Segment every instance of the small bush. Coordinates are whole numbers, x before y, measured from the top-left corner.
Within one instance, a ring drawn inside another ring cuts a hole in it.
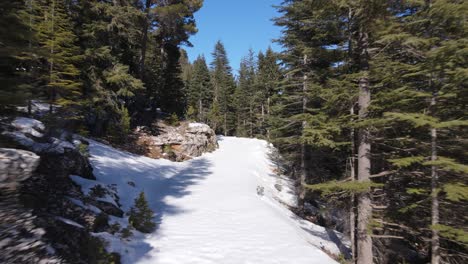
[[[145,197],[144,192],[141,192],[138,198],[135,199],[135,205],[131,208],[130,212],[129,221],[130,225],[134,227],[137,230],[144,233],[150,233],[155,230],[156,225],[153,221],[153,217],[154,213],[149,207],[148,203]]]
[[[113,236],[116,232],[117,233],[120,231],[121,227],[119,223],[115,223],[109,226],[109,234],[110,232]]]
[[[89,195],[92,197],[103,198],[107,193],[106,189],[99,184],[91,188]]]
[[[189,106],[187,110],[186,117],[188,120],[192,121],[196,120],[196,110],[193,106]]]
[[[170,117],[166,119],[167,124],[171,125],[172,126],[178,126],[180,125],[180,121],[179,118],[176,113],[172,113]]]
[[[127,228],[122,229],[121,233],[121,237],[122,239],[126,239],[132,236],[133,234],[130,227],[125,227]]]
[[[77,148],[81,155],[85,156],[83,157],[88,157],[90,156],[89,151],[88,145],[81,143],[80,143]]]
[[[116,253],[108,253],[105,248],[106,246],[106,242],[97,237],[89,236],[86,242],[81,245],[80,251],[80,255],[85,259],[91,264],[107,263],[112,264],[120,264],[120,255]]]
[[[108,227],[109,216],[106,214],[101,212],[101,213],[98,214],[93,224],[93,232],[100,232],[104,231],[106,227]]]

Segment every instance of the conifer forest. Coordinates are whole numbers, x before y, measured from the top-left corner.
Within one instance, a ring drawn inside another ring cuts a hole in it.
[[[0,263],[282,263],[286,264],[319,263],[393,264],[399,263],[468,264],[468,0],[284,0],[273,7],[277,15],[268,19],[282,33],[263,50],[245,50],[239,65],[232,65],[225,40],[213,42],[211,51],[191,59],[187,50],[194,46],[191,40],[199,30],[196,15],[210,1],[190,0],[0,0]],[[241,243],[245,237],[271,244],[272,254],[258,244]],[[245,230],[258,221],[262,239]],[[196,206],[216,213],[197,216]],[[205,242],[207,246],[202,251],[189,245]],[[308,241],[288,230],[294,226]],[[309,225],[324,231],[310,231]],[[265,1],[265,9],[274,3]]]

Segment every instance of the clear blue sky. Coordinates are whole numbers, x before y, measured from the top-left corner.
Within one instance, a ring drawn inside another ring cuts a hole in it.
[[[247,55],[249,48],[252,48],[256,53],[260,50],[265,50],[270,46],[276,51],[281,50],[277,43],[272,43],[272,39],[279,38],[281,29],[273,25],[272,18],[279,15],[272,6],[281,4],[282,0],[204,0],[204,5],[195,15],[198,29],[198,33],[190,38],[193,48],[185,47],[192,62],[200,54],[204,54],[208,63],[212,60],[211,55],[217,40],[221,40],[224,44],[227,51],[231,66],[236,74],[242,57]]]

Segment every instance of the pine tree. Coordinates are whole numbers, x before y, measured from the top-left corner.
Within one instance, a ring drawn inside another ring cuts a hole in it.
[[[193,73],[188,90],[188,105],[193,108],[196,113],[196,119],[200,122],[208,122],[208,113],[212,103],[213,99],[213,91],[211,79],[209,70],[204,57],[200,56],[193,62]]]
[[[150,209],[147,200],[146,200],[144,192],[141,192],[138,198],[135,199],[135,205],[131,208],[129,218],[129,223],[136,229],[144,233],[150,233],[154,231],[156,225],[153,221],[154,212]]]
[[[0,90],[0,112],[9,106],[20,105],[31,95],[30,74],[28,74],[28,63],[32,58],[32,53],[29,47],[31,40],[35,37],[31,27],[27,21],[29,21],[29,15],[25,1],[17,0],[11,1],[1,1],[0,6],[0,80],[2,84]]]
[[[213,89],[213,101],[211,114],[212,118],[212,125],[218,129],[216,132],[231,136],[235,128],[235,108],[233,103],[235,88],[235,83],[234,79],[225,48],[221,41],[218,41],[215,46],[214,52],[212,53],[213,59],[211,66]]]
[[[51,104],[51,113],[53,103],[58,103],[62,105],[79,105],[78,99],[81,95],[81,88],[82,84],[79,79],[80,71],[77,65],[82,58],[80,49],[77,43],[78,39],[73,30],[73,24],[68,12],[66,5],[63,1],[51,0],[43,0],[39,2],[41,18],[37,25],[38,43],[41,48],[45,50],[44,58],[47,62],[47,75],[44,74],[41,76],[45,84],[44,89]]]
[[[255,118],[254,113],[254,102],[256,75],[255,68],[256,70],[256,63],[254,59],[253,52],[254,51],[250,50],[249,55],[242,60],[240,66],[239,75],[236,88],[235,95],[235,99],[234,103],[236,108],[237,118],[237,122],[236,135],[243,137],[253,137],[254,133]]]
[[[258,55],[258,63],[256,83],[256,90],[254,106],[257,117],[257,133],[270,139],[270,128],[268,124],[271,114],[272,98],[277,92],[277,86],[282,77],[281,69],[278,63],[278,57],[269,46],[265,54],[265,56],[261,51]]]

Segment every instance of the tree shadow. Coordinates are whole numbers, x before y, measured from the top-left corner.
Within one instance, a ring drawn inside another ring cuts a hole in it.
[[[151,235],[156,234],[165,216],[180,214],[186,212],[181,208],[173,205],[167,202],[167,198],[180,198],[191,194],[189,187],[199,184],[201,181],[211,174],[210,168],[213,166],[208,159],[202,157],[181,163],[172,162],[167,160],[157,160],[136,155],[128,152],[116,150],[109,146],[96,142],[92,141],[90,151],[91,156],[90,160],[94,168],[95,175],[97,179],[97,183],[101,183],[114,186],[120,198],[119,203],[124,211],[128,212],[133,205],[135,199],[142,190],[145,194],[149,205],[155,213],[154,220],[157,224],[156,230]],[[121,252],[124,262],[134,263],[146,256],[153,248],[146,240],[148,236],[136,236],[132,238],[132,242],[126,245],[131,246],[133,254],[125,255],[125,252]],[[126,224],[127,219],[117,219],[121,224]]]

